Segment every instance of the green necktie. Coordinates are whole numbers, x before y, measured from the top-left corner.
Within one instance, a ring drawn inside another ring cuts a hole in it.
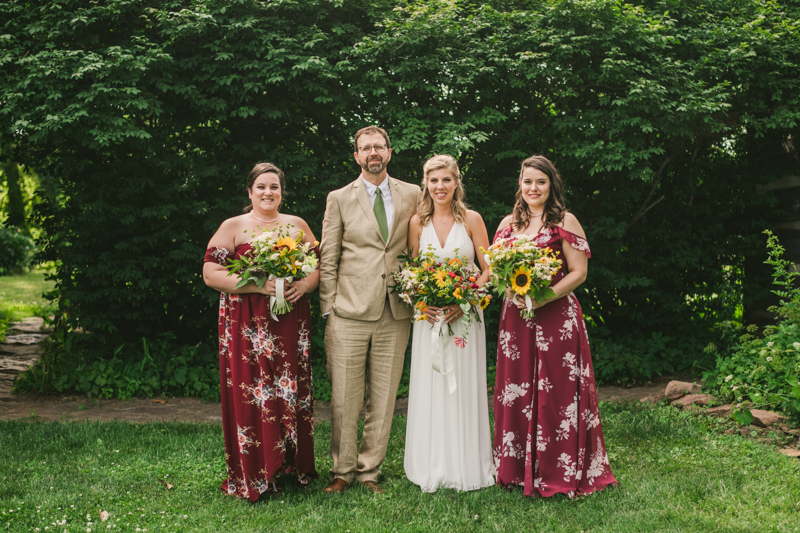
[[[386,242],[388,238],[388,229],[387,220],[383,198],[382,193],[379,187],[376,192],[376,196],[373,208],[383,240]]]

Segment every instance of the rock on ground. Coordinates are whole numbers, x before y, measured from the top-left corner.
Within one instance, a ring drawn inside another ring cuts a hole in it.
[[[687,394],[694,394],[699,392],[701,388],[700,386],[692,383],[680,381],[672,381],[668,383],[665,392],[665,396],[672,401],[680,398]]]
[[[707,394],[691,394],[675,400],[671,402],[671,405],[681,407],[687,407],[691,405],[696,405],[705,406],[709,404],[713,397]]]
[[[753,416],[753,420],[752,424],[764,428],[785,422],[786,417],[774,412],[755,409],[750,409],[750,411]]]

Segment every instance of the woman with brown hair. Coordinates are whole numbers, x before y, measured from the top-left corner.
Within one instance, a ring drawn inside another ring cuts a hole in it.
[[[460,319],[464,313],[458,305],[442,308],[428,307],[425,312],[428,321],[419,321],[414,324],[404,465],[407,477],[425,492],[433,492],[440,488],[450,488],[462,491],[474,490],[494,484],[491,442],[486,389],[485,331],[482,319],[465,326]],[[488,246],[488,237],[483,220],[478,213],[466,208],[460,172],[456,160],[448,155],[437,155],[428,160],[423,167],[422,193],[418,207],[409,224],[408,242],[412,255],[418,255],[432,248],[437,261],[447,261],[465,255],[472,267],[477,262],[482,273],[474,281],[480,286],[488,280],[489,272],[484,257],[475,251]],[[464,347],[455,347],[453,337],[432,335],[431,326],[441,318],[452,327],[454,336],[468,339]],[[440,343],[443,362],[438,371],[433,368],[433,343]]]
[[[573,291],[585,281],[590,253],[583,229],[576,218],[566,210],[563,195],[563,183],[553,164],[544,156],[533,156],[523,160],[513,213],[502,220],[494,240],[529,234],[539,247],[551,247],[563,265],[550,283],[555,296],[546,300],[532,301],[535,318],[523,319],[519,310],[528,304],[509,291],[503,304],[499,332],[494,407],[495,420],[494,454],[498,485],[522,485],[526,496],[551,496],[560,492],[571,497],[592,492],[617,483],[610,469],[600,422],[596,389],[586,329],[581,309]]]
[[[310,345],[311,317],[307,294],[317,288],[319,279],[318,270],[285,286],[285,298],[294,308],[276,320],[271,317],[269,296],[276,296],[276,281],[267,281],[260,290],[253,282],[236,289],[240,278],[236,275],[228,276],[228,259],[246,256],[251,249],[250,240],[263,233],[287,233],[294,237],[303,232],[303,242],[315,243],[314,236],[304,219],[279,212],[284,186],[284,173],[271,163],[258,163],[247,178],[247,189],[251,203],[244,214],[225,220],[209,242],[203,269],[204,282],[210,287],[220,291],[219,329],[221,395],[227,469],[227,477],[221,489],[229,495],[254,501],[262,494],[278,493],[283,490],[276,482],[278,475],[295,471],[302,485],[317,476],[314,463],[313,416]]]

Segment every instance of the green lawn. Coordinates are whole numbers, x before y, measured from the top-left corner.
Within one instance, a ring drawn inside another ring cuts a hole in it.
[[[220,425],[47,422],[32,420],[0,423],[0,531],[202,531],[369,531],[441,531],[690,532],[731,531],[742,532],[797,531],[800,527],[800,462],[786,458],[765,445],[737,436],[727,436],[707,431],[697,419],[669,407],[651,408],[602,404],[601,409],[612,467],[622,486],[574,500],[563,497],[532,499],[495,487],[465,494],[446,489],[425,495],[405,479],[402,466],[405,417],[396,417],[383,479],[384,495],[372,495],[359,486],[339,496],[321,493],[330,464],[327,453],[331,426],[319,424],[316,443],[318,471],[324,475],[305,490],[290,482],[284,495],[252,504],[222,495],[218,489],[224,474],[224,455]],[[110,520],[101,524],[99,510],[110,512]],[[158,478],[174,485],[168,492]]]
[[[0,319],[9,319],[13,321],[18,321],[31,316],[46,316],[53,313],[56,307],[42,296],[43,292],[51,291],[54,287],[54,281],[45,281],[45,272],[41,270],[35,270],[24,274],[9,276],[0,276]]]

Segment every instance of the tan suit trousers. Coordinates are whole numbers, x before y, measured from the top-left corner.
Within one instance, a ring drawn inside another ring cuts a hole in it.
[[[328,374],[331,380],[333,395],[331,403],[332,419],[331,454],[333,465],[330,471],[330,479],[341,478],[349,484],[355,481],[377,481],[387,450],[397,391],[402,374],[403,364],[411,326],[410,319],[395,320],[387,299],[381,317],[376,321],[363,321],[336,316],[335,311],[329,315],[325,335]],[[366,389],[366,414],[361,446],[357,447],[357,431],[359,415],[363,405]]]

